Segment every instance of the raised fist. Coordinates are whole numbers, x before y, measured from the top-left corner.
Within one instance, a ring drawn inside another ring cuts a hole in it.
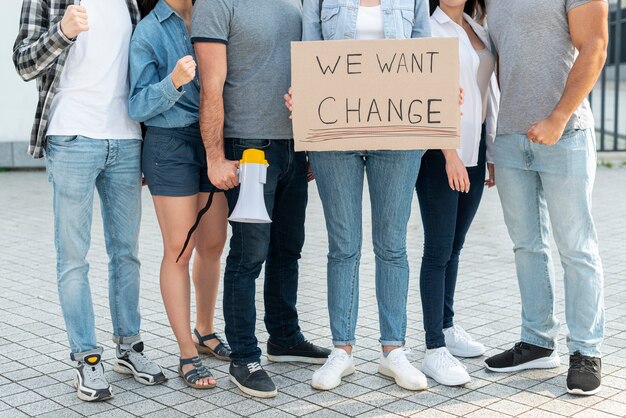
[[[180,59],[177,63],[174,69],[171,74],[171,78],[174,85],[176,89],[189,83],[195,78],[196,72],[196,64],[192,56],[188,55]]]
[[[66,37],[70,39],[74,39],[81,33],[89,30],[87,11],[85,7],[77,5],[70,5],[66,10],[64,16],[61,21],[61,30]]]

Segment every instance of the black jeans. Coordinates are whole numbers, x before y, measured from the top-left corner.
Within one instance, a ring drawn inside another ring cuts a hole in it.
[[[460,253],[467,233],[477,211],[484,190],[486,153],[485,140],[485,128],[483,125],[478,165],[467,169],[471,186],[469,193],[461,193],[450,189],[445,168],[445,158],[440,150],[428,150],[423,157],[416,187],[424,230],[424,247],[420,275],[420,289],[427,349],[432,349],[446,346],[443,330],[452,326],[454,313],[453,307]]]
[[[272,220],[272,224],[255,224],[231,222],[232,234],[225,270],[223,307],[225,322],[225,335],[232,350],[231,359],[239,364],[260,361],[261,352],[255,334],[256,317],[255,294],[255,282],[265,261],[264,301],[265,305],[265,325],[272,343],[280,346],[287,347],[299,344],[304,338],[300,330],[296,307],[298,283],[298,262],[304,242],[304,227],[308,185],[306,156],[304,152],[294,152],[292,140],[267,140],[225,139],[225,156],[231,160],[240,160],[245,149],[254,148],[263,150],[269,164],[264,192],[265,204]],[[239,187],[226,192],[230,213],[234,210],[239,194]]]

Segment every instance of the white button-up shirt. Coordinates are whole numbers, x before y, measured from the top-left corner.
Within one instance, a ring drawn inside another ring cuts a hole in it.
[[[438,7],[430,18],[433,37],[455,37],[459,39],[460,77],[460,84],[464,91],[464,103],[462,107],[463,115],[461,121],[461,147],[457,151],[466,167],[476,166],[478,162],[479,149],[483,119],[483,101],[477,78],[480,59],[464,29],[452,20]],[[499,95],[499,91],[495,72],[489,85],[486,121],[487,162],[493,162],[493,145],[495,140]],[[482,42],[491,50],[491,45],[486,30],[469,16],[464,13],[464,18],[471,26]]]

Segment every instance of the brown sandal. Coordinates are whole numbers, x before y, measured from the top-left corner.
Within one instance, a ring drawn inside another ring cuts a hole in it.
[[[194,334],[198,340],[195,345],[199,353],[203,354],[207,354],[211,355],[220,360],[226,361],[230,361],[230,357],[231,351],[227,344],[215,333],[201,336],[197,329],[194,329]],[[220,343],[213,349],[206,345],[205,346],[205,342],[216,338]]]

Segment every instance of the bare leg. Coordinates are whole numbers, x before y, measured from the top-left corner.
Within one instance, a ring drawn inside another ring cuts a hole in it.
[[[176,197],[154,196],[153,199],[157,216],[163,237],[164,249],[164,255],[161,266],[160,275],[161,292],[169,321],[179,346],[181,358],[188,358],[199,355],[191,337],[189,325],[190,317],[190,291],[189,262],[194,246],[193,239],[177,264],[176,259],[182,248],[188,231],[194,221],[197,214],[197,205],[198,195],[186,197]],[[200,379],[196,384],[207,385],[216,384],[215,378]],[[186,365],[182,367],[185,373],[193,369],[193,365]]]
[[[211,207],[202,220],[196,232],[195,256],[192,273],[195,290],[196,304],[196,328],[201,335],[214,334],[214,317],[219,287],[220,275],[220,260],[225,244],[227,233],[227,222],[228,206],[224,193],[216,193]],[[197,211],[203,208],[208,198],[208,193],[199,193],[197,201]],[[216,339],[205,341],[205,344],[214,350],[220,342]],[[198,341],[194,335],[194,341]]]

